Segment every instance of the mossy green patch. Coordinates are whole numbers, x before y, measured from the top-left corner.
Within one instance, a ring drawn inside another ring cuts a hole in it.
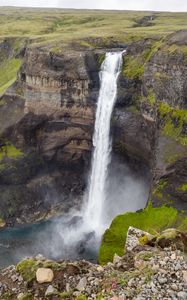
[[[187,218],[181,217],[182,213],[179,213],[175,208],[171,207],[163,206],[154,209],[150,203],[145,209],[137,212],[128,212],[122,215],[117,216],[113,221],[109,229],[105,231],[99,251],[99,260],[100,264],[105,264],[110,261],[112,261],[115,253],[122,257],[124,251],[124,247],[127,233],[129,226],[133,226],[150,233],[155,234],[155,232],[160,232],[166,228],[175,227],[180,227],[180,229],[187,230]]]
[[[159,106],[158,111],[160,115],[160,117],[163,122],[162,129],[161,127],[162,132],[164,135],[174,139],[182,145],[187,147],[187,137],[185,133],[184,132],[184,127],[187,126],[187,110],[180,109],[176,109],[169,106],[168,104],[164,103],[160,103]]]
[[[35,279],[37,268],[38,270],[38,266],[36,261],[30,258],[22,261],[17,265],[16,269],[19,274],[21,274],[21,275],[25,281],[29,282]]]
[[[123,75],[129,78],[130,79],[141,79],[144,73],[144,66],[143,62],[141,62],[139,57],[126,57],[124,58],[123,71]]]
[[[87,296],[83,294],[78,295],[80,296],[75,297],[75,300],[87,300]]]
[[[154,42],[153,42],[151,46],[147,49],[135,56],[133,55],[128,55],[124,56],[123,65],[123,75],[129,78],[130,79],[141,79],[144,73],[146,64],[151,58],[160,48],[163,42],[162,39],[161,40]],[[154,104],[155,98],[153,94],[153,92],[151,96],[150,94],[150,99],[148,99],[151,104]]]
[[[161,179],[158,184],[157,183],[153,192],[153,196],[158,196],[156,197],[162,198],[163,196],[163,189],[166,187],[167,183],[167,179]]]
[[[187,192],[187,184],[183,184],[176,189],[183,192]]]
[[[141,259],[145,261],[149,261],[151,257],[152,258],[153,257],[153,253],[150,251],[141,251],[143,252],[139,252],[138,257],[138,259]]]
[[[147,98],[150,105],[153,106],[155,103],[156,102],[155,95],[152,91],[150,94],[149,93]]]
[[[105,59],[105,54],[101,54],[98,56],[98,61],[100,67]]]
[[[164,50],[168,52],[170,55],[174,55],[178,53],[181,53],[182,54],[184,58],[184,62],[187,63],[187,46],[181,45],[180,45],[173,44],[169,46],[165,46]]]
[[[0,63],[0,95],[1,95],[5,92],[7,88],[13,84],[16,79],[16,76],[18,71],[20,67],[22,62],[21,60],[16,58],[11,58],[13,59],[8,59]]]
[[[60,264],[56,262],[48,260],[46,261],[44,261],[42,267],[46,268],[50,268],[54,270],[54,271],[57,270],[61,270],[62,268],[62,264]]]
[[[6,144],[1,147],[0,148],[0,160],[1,162],[3,158],[6,157],[15,159],[16,158],[23,154],[21,150],[17,149],[12,143],[8,142]]]
[[[70,299],[72,295],[72,294],[71,290],[70,292],[63,291],[65,292],[59,293],[59,297],[62,299]]]

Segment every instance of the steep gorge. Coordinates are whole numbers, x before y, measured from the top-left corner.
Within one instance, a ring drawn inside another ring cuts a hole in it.
[[[1,148],[2,158],[0,162],[0,187],[1,201],[0,206],[2,220],[10,226],[37,221],[68,210],[80,205],[80,198],[85,188],[91,155],[95,106],[99,90],[99,70],[106,49],[78,49],[72,50],[65,48],[58,52],[46,47],[28,46],[18,54],[24,59],[16,81],[1,98],[0,113],[1,117]],[[119,79],[118,96],[112,120],[113,154],[118,156],[129,164],[134,171],[144,175],[145,167],[149,169],[153,177],[151,197],[155,206],[170,202],[175,208],[186,209],[186,144],[185,140],[186,120],[186,83],[187,69],[184,49],[187,42],[187,31],[180,31],[161,41],[152,39],[148,39],[126,44],[127,55],[124,61],[123,71]],[[9,155],[11,146],[18,155],[13,156]]]

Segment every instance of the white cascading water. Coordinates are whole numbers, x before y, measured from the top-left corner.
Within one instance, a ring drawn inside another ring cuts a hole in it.
[[[89,227],[97,233],[102,232],[105,227],[103,213],[104,215],[103,206],[106,199],[106,181],[108,173],[108,167],[110,160],[111,147],[110,132],[110,125],[111,117],[116,98],[117,92],[117,80],[121,69],[122,61],[122,56],[123,52],[116,52],[114,53],[107,53],[104,61],[101,68],[100,76],[100,80],[101,86],[97,105],[96,116],[93,140],[94,149],[92,161],[92,165],[88,189],[87,199],[83,218],[84,224],[88,224]]]

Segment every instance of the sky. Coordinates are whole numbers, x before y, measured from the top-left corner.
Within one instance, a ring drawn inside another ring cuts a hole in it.
[[[69,8],[73,8],[102,9],[135,10],[145,10],[168,11],[182,11],[187,12],[187,0],[93,0],[36,0],[0,0],[0,6],[19,6],[42,7],[52,7]]]

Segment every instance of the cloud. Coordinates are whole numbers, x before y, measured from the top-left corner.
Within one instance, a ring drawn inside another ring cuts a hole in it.
[[[96,0],[92,1],[88,0],[0,0],[0,6],[20,6],[43,7],[49,7],[72,8],[79,8],[102,9],[116,9],[123,10],[121,9],[136,10],[149,10],[172,11],[187,11],[187,1],[185,0],[127,0]]]

